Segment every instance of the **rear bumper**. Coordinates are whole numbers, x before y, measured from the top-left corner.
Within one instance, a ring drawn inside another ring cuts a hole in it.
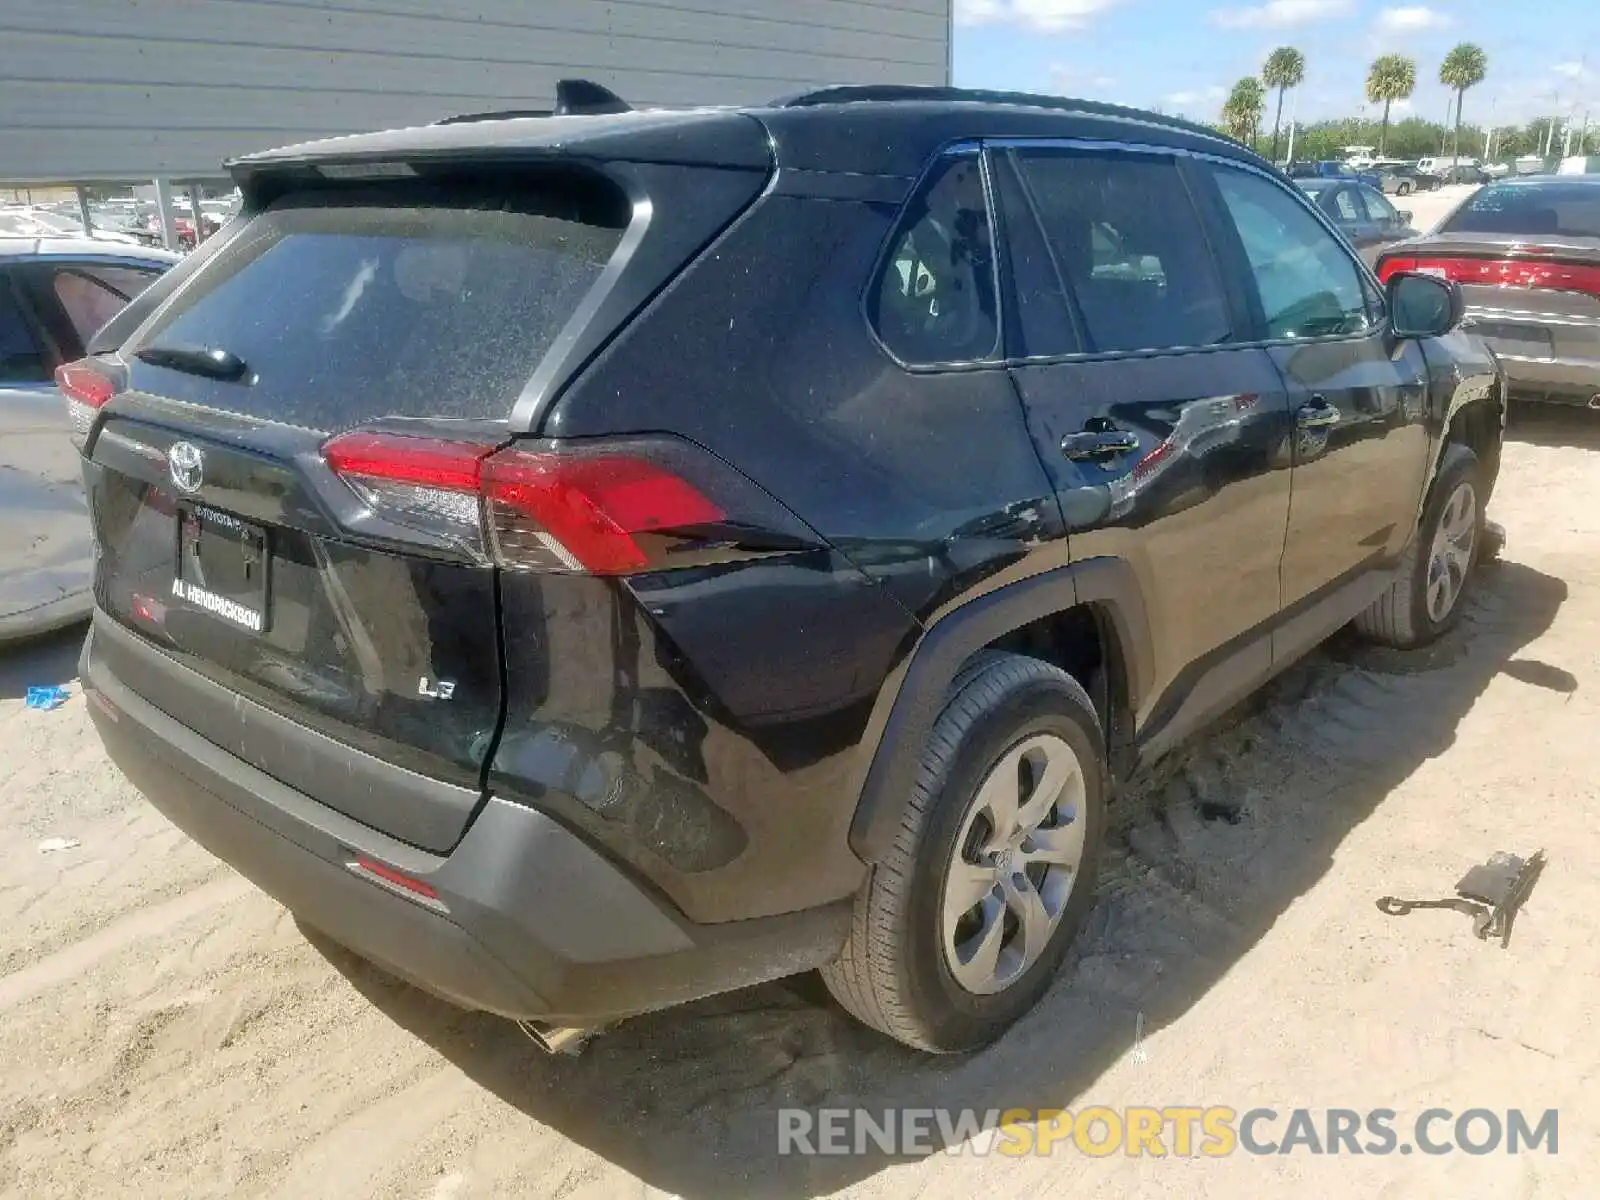
[[[572,1025],[595,1024],[802,971],[831,960],[843,942],[850,915],[849,900],[794,914],[715,925],[692,924],[565,827],[533,808],[490,797],[455,849],[439,856],[396,841],[283,784],[172,719],[119,682],[95,647],[99,639],[140,640],[99,615],[84,648],[81,677],[93,720],[113,761],[174,824],[326,936],[406,980],[466,1008]],[[372,858],[436,890],[438,901],[420,900],[352,868],[358,858]],[[152,647],[139,646],[167,671],[187,672]]]
[[[1496,352],[1506,372],[1510,396],[1514,399],[1586,405],[1600,393],[1600,359],[1541,359]]]

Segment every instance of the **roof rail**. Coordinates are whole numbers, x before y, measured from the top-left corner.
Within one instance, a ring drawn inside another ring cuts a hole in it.
[[[777,99],[772,103],[774,107],[792,108],[855,102],[962,102],[1015,105],[1086,114],[1134,118],[1196,133],[1220,140],[1231,140],[1211,127],[1181,118],[1125,106],[1060,96],[1020,92],[937,86],[898,85],[835,85]]]
[[[632,111],[630,106],[612,91],[597,83],[580,79],[562,79],[557,82],[554,109],[512,109],[453,115],[434,122],[435,126],[527,118],[539,118],[557,115],[593,115],[622,113]]]
[[[454,115],[432,122],[437,126],[504,120],[547,117],[552,115],[551,110],[504,110]]]

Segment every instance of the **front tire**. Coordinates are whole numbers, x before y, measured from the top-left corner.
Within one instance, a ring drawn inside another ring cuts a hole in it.
[[[1462,444],[1448,446],[1415,534],[1388,589],[1354,621],[1356,629],[1372,642],[1401,649],[1420,647],[1438,638],[1458,621],[1474,576],[1484,532],[1483,497],[1479,462],[1475,454]]]
[[[928,740],[897,839],[858,897],[851,931],[839,960],[822,969],[823,980],[840,1004],[863,1022],[915,1048],[936,1052],[968,1051],[990,1043],[1036,1004],[1048,987],[1093,900],[1108,781],[1102,731],[1090,698],[1071,676],[1042,660],[987,651],[959,676]]]

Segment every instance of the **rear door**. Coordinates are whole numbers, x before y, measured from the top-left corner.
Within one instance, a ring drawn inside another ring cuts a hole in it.
[[[1402,214],[1383,194],[1369,187],[1360,186],[1354,189],[1367,215],[1371,231],[1370,239],[1362,249],[1363,258],[1369,265],[1375,262],[1382,249],[1398,241],[1414,236],[1416,232],[1409,224],[1410,212]]]
[[[1035,442],[1069,524],[1069,555],[1075,563],[1105,556],[1126,561],[1138,578],[1154,639],[1154,679],[1137,701],[1141,734],[1180,733],[1254,684],[1271,664],[1266,628],[1279,611],[1279,567],[1289,509],[1288,402],[1281,379],[1264,349],[1240,344],[1243,295],[1219,268],[1189,182],[1190,164],[1168,152],[1020,143],[994,149],[996,180],[1005,215],[1014,291],[1013,373]]]
[[[496,576],[483,542],[479,495],[456,485],[475,480],[481,459],[509,440],[509,418],[526,384],[601,277],[621,241],[631,208],[616,189],[565,173],[329,185],[283,195],[259,212],[139,330],[109,369],[121,387],[96,424],[86,473],[99,548],[97,603],[105,613],[202,677],[188,688],[129,654],[111,668],[156,706],[265,771],[362,821],[432,851],[452,846],[480,800],[482,767],[502,710]],[[322,737],[289,740],[286,719]],[[375,448],[367,433],[401,434]]]
[[[1260,171],[1219,162],[1209,167],[1242,263],[1241,273],[1251,284],[1261,338],[1288,388],[1295,419],[1293,498],[1282,568],[1283,603],[1287,611],[1311,605],[1376,565],[1399,554],[1411,534],[1428,463],[1429,438],[1426,423],[1426,365],[1418,345],[1390,337],[1378,287],[1339,238],[1318,220],[1301,196]]]
[[[1365,255],[1370,254],[1379,241],[1379,232],[1360,194],[1362,189],[1358,185],[1343,183],[1324,189],[1319,195],[1320,207],[1334,222],[1350,243]]]

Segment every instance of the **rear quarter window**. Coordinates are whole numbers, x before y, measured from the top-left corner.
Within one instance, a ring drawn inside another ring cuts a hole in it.
[[[959,155],[940,161],[906,211],[869,294],[869,315],[882,343],[897,358],[907,364],[944,364],[990,359],[997,353],[999,337],[992,232],[980,161],[973,155]]]
[[[329,432],[384,416],[505,419],[534,370],[597,281],[621,241],[628,210],[623,198],[599,180],[561,180],[486,186],[353,187],[285,195],[249,219],[248,225],[179,293],[174,304],[138,339],[141,346],[222,348],[244,360],[245,380],[228,384],[134,361],[132,386],[176,399]]]

